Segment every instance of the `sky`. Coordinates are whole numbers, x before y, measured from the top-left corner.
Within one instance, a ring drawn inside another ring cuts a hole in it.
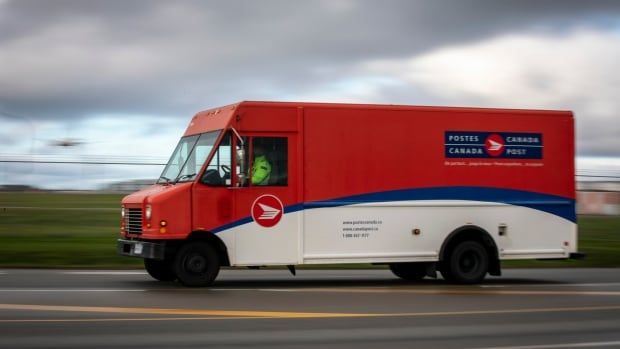
[[[0,0],[0,159],[124,159],[139,162],[165,162],[191,118],[197,111],[245,100],[339,102],[573,110],[576,120],[578,169],[620,172],[620,1],[414,1],[410,0],[198,1],[60,1]],[[97,188],[109,182],[133,178],[157,178],[162,166],[58,165],[0,163],[0,184],[28,184],[48,188]],[[71,138],[84,142],[72,147],[52,146],[53,141]]]

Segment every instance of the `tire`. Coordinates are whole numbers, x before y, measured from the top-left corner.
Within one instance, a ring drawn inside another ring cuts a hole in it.
[[[191,242],[182,246],[177,252],[174,262],[174,270],[179,281],[184,285],[190,287],[201,287],[211,285],[219,273],[220,265],[218,256],[216,251],[210,244],[203,242]]]
[[[389,265],[391,271],[395,275],[405,280],[412,281],[418,281],[422,279],[426,276],[426,265],[423,263],[395,263]]]
[[[173,281],[176,279],[176,275],[173,269],[172,261],[168,260],[144,259],[144,266],[149,275],[155,279],[161,281]]]
[[[478,242],[474,241],[463,241],[454,247],[449,254],[448,258],[442,265],[441,272],[443,277],[450,282],[460,284],[476,284],[481,282],[485,277],[488,271],[489,265],[489,255],[485,247]]]

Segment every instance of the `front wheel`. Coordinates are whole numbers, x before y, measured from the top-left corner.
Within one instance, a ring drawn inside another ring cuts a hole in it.
[[[174,281],[176,278],[171,261],[168,260],[144,259],[144,266],[149,275],[155,279],[161,281]]]
[[[174,263],[174,270],[179,281],[185,286],[194,287],[207,286],[213,283],[219,272],[220,267],[219,260],[216,250],[210,245],[204,242],[191,242],[182,246],[177,252]]]
[[[445,279],[451,282],[461,284],[473,284],[480,283],[487,274],[489,266],[489,256],[487,251],[483,245],[476,241],[463,241],[454,247],[449,254],[441,269],[441,273]]]

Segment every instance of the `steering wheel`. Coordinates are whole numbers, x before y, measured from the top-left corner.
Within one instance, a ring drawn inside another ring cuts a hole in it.
[[[231,169],[230,166],[226,165],[220,165],[221,168],[225,173],[227,175],[231,173]]]

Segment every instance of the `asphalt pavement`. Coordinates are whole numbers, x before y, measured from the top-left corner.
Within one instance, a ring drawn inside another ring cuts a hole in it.
[[[0,348],[217,348],[311,348],[502,348],[620,348],[620,269],[534,269],[504,270],[504,276],[488,278],[481,286],[457,286],[448,284],[441,279],[409,283],[399,280],[387,270],[298,270],[297,276],[290,275],[287,270],[223,270],[214,286],[206,288],[186,288],[176,283],[155,282],[143,270],[40,270],[2,269],[0,273]]]

